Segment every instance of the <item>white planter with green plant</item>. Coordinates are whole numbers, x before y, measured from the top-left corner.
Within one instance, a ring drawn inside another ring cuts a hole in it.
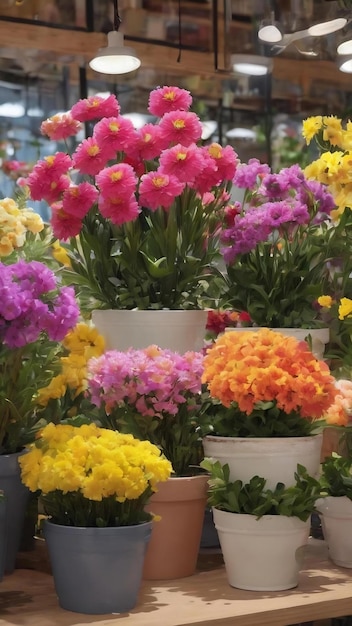
[[[348,458],[342,457],[336,453],[332,453],[331,457],[327,457],[322,465],[322,472],[320,480],[322,495],[324,496],[317,501],[317,509],[321,516],[322,527],[325,539],[328,545],[329,555],[332,561],[337,565],[348,568],[352,568],[352,538],[351,534],[352,518],[352,459]]]
[[[267,489],[265,479],[254,475],[246,485],[239,480],[231,481],[229,467],[211,459],[204,459],[200,465],[210,473],[209,483],[208,502],[212,507],[215,525],[218,533],[229,584],[237,588],[255,591],[278,591],[296,587],[310,528],[310,517],[315,508],[315,503],[320,493],[320,483],[308,474],[303,466],[298,466],[296,474],[296,484],[286,488],[283,483],[278,483],[274,489]]]

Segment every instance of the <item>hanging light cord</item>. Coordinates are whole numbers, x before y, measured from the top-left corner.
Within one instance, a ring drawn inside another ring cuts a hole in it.
[[[114,0],[114,30],[117,31],[118,31],[122,21],[120,16],[119,13],[118,4],[118,0]]]
[[[179,44],[179,50],[177,59],[177,63],[181,61],[182,45],[182,21],[181,4],[181,0],[179,0],[178,3],[178,24]]]

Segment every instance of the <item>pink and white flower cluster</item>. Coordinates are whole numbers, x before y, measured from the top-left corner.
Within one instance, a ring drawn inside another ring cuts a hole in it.
[[[95,125],[91,136],[82,141],[71,156],[63,152],[45,158],[37,163],[27,180],[32,200],[46,200],[52,209],[52,224],[55,236],[64,240],[79,234],[83,226],[83,220],[96,202],[102,216],[114,224],[119,225],[135,220],[143,210],[148,209],[153,212],[160,208],[168,211],[175,199],[189,189],[195,190],[205,205],[214,201],[214,190],[232,180],[236,171],[238,161],[236,152],[229,146],[223,147],[216,143],[204,146],[197,144],[201,141],[202,126],[198,116],[189,110],[193,99],[188,91],[174,87],[162,87],[150,92],[148,111],[159,118],[159,122],[147,124],[137,131],[131,121],[121,115],[119,102],[113,94],[106,99],[96,96],[78,101],[68,113],[57,115],[43,122],[41,128],[42,133],[54,140],[65,140],[78,132],[82,123],[94,121]]]
[[[203,354],[191,351],[181,354],[155,346],[151,346],[145,349],[130,349],[125,352],[111,350],[99,357],[91,359],[88,364],[88,387],[91,401],[98,407],[104,406],[107,414],[111,413],[114,409],[127,406],[143,416],[156,417],[162,419],[168,416],[177,416],[182,407],[186,407],[190,410],[194,411],[201,406],[201,379],[203,371]]]
[[[21,260],[10,265],[0,264],[0,343],[6,349],[20,348],[36,341],[46,335],[48,339],[55,341],[61,341],[76,324],[79,314],[78,306],[76,302],[73,287],[61,287],[53,271],[43,264],[37,261],[28,262]]]

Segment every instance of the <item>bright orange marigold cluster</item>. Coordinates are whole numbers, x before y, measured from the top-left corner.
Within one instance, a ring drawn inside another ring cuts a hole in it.
[[[228,332],[218,338],[214,344],[208,351],[204,361],[203,382],[208,384],[210,394],[228,408],[232,402],[237,403],[239,409],[249,415],[260,401],[275,401],[277,408],[286,414],[296,410],[303,418],[316,419],[321,418],[323,414],[333,402],[336,394],[336,388],[328,367],[324,362],[316,359],[305,342],[299,342],[293,337],[288,337],[268,329],[261,329],[257,331],[248,330]]]

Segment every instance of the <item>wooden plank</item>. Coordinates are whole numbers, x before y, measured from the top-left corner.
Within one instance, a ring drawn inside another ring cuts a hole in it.
[[[305,568],[300,574],[299,585],[296,589],[274,593],[241,591],[228,585],[224,568],[218,555],[208,555],[200,570],[193,576],[179,580],[143,582],[138,604],[130,613],[117,616],[85,616],[68,612],[59,608],[51,576],[47,573],[22,569],[16,570],[12,575],[6,576],[0,584],[0,626],[71,626],[76,623],[82,626],[283,626],[314,620],[319,620],[352,614],[352,587],[351,570],[334,566],[327,558],[327,551],[324,541],[311,540],[307,553]]]
[[[0,18],[0,36],[1,48],[17,50],[24,54],[33,51],[38,51],[43,56],[48,53],[56,55],[58,63],[66,63],[73,67],[83,66],[90,60],[99,47],[105,47],[107,42],[106,34],[75,31],[75,32],[32,24],[10,23]],[[219,71],[214,70],[214,55],[210,52],[205,52],[182,50],[179,62],[179,49],[149,43],[135,42],[127,43],[133,46],[142,61],[142,67],[149,68],[184,77],[194,74],[202,77],[211,79],[218,84],[224,79],[233,76],[226,68],[226,63],[221,52],[219,56]],[[273,78],[298,84],[303,88],[303,93],[308,95],[310,86],[313,81],[325,82],[331,88],[340,89],[344,91],[352,91],[352,83],[350,75],[340,72],[334,62],[320,60],[298,60],[275,56],[274,61]],[[89,70],[89,78],[98,76]],[[287,93],[287,99],[291,100],[291,95]]]

